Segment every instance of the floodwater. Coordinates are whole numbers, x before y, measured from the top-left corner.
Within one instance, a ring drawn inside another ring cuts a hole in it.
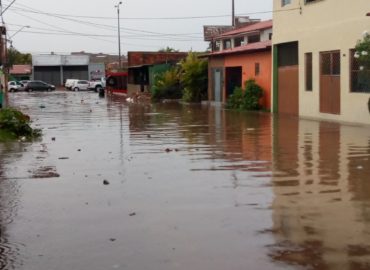
[[[100,99],[96,93],[56,91],[52,93],[13,93],[9,95],[10,103],[28,113],[34,121],[33,126],[43,129],[43,137],[40,141],[0,144],[0,270],[95,270],[118,269],[141,270],[190,270],[348,269],[355,270],[370,269],[370,126],[354,126],[284,117],[274,118],[270,114],[230,112],[216,106],[167,104],[129,104],[120,99]]]

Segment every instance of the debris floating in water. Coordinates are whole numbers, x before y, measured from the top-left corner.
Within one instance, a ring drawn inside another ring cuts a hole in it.
[[[108,180],[105,179],[103,182],[104,185],[109,185],[110,184]]]

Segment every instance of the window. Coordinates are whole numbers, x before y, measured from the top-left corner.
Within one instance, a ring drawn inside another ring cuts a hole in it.
[[[260,73],[260,63],[255,63],[255,76],[258,76]]]
[[[321,74],[324,75],[340,75],[340,53],[338,52],[333,53],[329,52],[327,53],[322,53],[321,56]]]
[[[306,91],[311,91],[313,90],[312,83],[313,85],[312,78],[312,72],[313,74],[312,65],[312,53],[306,53],[305,56],[305,81]]]
[[[291,4],[291,0],[282,0],[281,5],[284,6],[290,4]]]
[[[350,61],[351,81],[351,92],[362,92],[370,93],[370,70],[365,68],[359,63],[358,58],[354,57],[355,53],[355,50],[350,50],[350,55],[351,63]]]
[[[236,37],[234,40],[234,47],[239,47],[243,45],[244,43],[244,37]]]
[[[213,48],[212,46],[212,51],[220,51],[221,47],[221,41],[218,40],[212,43]]]
[[[305,0],[306,5],[308,3],[316,2],[320,0]]]
[[[253,43],[260,42],[260,35],[258,34],[256,35],[254,35],[248,36],[248,43]]]
[[[230,49],[231,47],[231,40],[229,39],[227,39],[223,41],[223,49]]]
[[[269,33],[269,40],[272,40],[273,34],[274,33]]]

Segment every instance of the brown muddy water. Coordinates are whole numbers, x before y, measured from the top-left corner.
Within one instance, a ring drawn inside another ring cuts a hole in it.
[[[270,114],[229,112],[214,106],[193,106],[174,104],[149,105],[129,104],[119,99],[100,99],[96,93],[57,92],[50,93],[14,93],[9,96],[11,103],[20,108],[34,119],[33,126],[43,129],[44,136],[40,141],[0,144],[0,269],[13,270],[94,270],[117,269],[142,270],[169,270],[320,269],[370,269],[370,127],[353,126],[283,117],[273,118]]]

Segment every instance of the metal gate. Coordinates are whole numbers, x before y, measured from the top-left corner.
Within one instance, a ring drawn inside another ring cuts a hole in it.
[[[215,102],[221,102],[222,100],[222,71],[219,69],[214,69],[214,77],[214,94]]]
[[[336,114],[340,114],[341,110],[340,104],[341,100],[340,93],[340,77],[341,72],[340,67],[341,63],[340,58],[340,51],[332,51],[330,52],[324,52],[320,53],[320,112],[323,113]]]

